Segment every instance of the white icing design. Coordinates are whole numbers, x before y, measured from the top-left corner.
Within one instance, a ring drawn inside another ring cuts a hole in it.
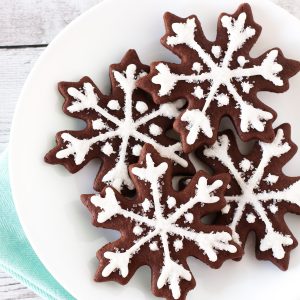
[[[93,120],[92,122],[92,126],[94,130],[102,130],[108,127],[107,126],[101,119],[100,119],[96,119],[98,120]]]
[[[101,148],[102,152],[108,156],[110,156],[113,152],[114,154],[114,150],[112,146],[109,142],[106,142],[104,146]]]
[[[158,246],[156,241],[155,241],[151,243],[150,242],[149,247],[151,251],[155,251],[159,250]]]
[[[177,252],[183,248],[183,244],[182,240],[178,239],[176,239],[173,244],[175,251]]]
[[[195,62],[192,67],[192,70],[198,73],[200,73],[202,71],[203,67],[200,63],[196,62]]]
[[[247,94],[249,94],[250,90],[254,87],[254,85],[248,82],[242,82],[241,84],[243,92]]]
[[[272,249],[274,257],[278,259],[280,259],[284,258],[285,254],[284,246],[289,246],[293,244],[293,241],[290,235],[283,235],[279,232],[275,231],[272,231],[265,235],[264,239],[261,240],[260,246],[260,250],[262,251],[266,251]]]
[[[195,87],[193,95],[197,98],[200,99],[202,99],[204,95],[204,93],[203,89],[199,86]]]
[[[141,150],[142,150],[142,146],[137,144],[138,145],[134,145],[132,148],[132,154],[136,156],[140,156]]]
[[[194,219],[194,217],[192,213],[188,213],[184,214],[185,219],[188,223],[192,223]]]
[[[109,104],[107,105],[109,109],[114,110],[119,110],[121,108],[119,102],[116,100],[111,100],[107,103]]]
[[[149,199],[146,198],[143,202],[142,205],[144,211],[147,212],[150,210],[151,206],[151,201],[150,203]]]
[[[230,104],[229,103],[229,97],[227,95],[223,94],[220,94],[216,96],[215,99],[217,100],[219,108],[220,107]]]
[[[154,136],[156,136],[161,135],[163,131],[161,127],[155,124],[151,124],[149,128],[149,132]]]
[[[278,211],[278,207],[274,204],[270,204],[272,205],[268,205],[270,206],[268,207],[271,213],[272,212],[274,214]]]
[[[87,109],[97,112],[100,118],[92,123],[94,130],[101,130],[106,129],[105,132],[100,131],[98,136],[94,136],[88,139],[79,139],[68,133],[63,133],[61,137],[66,143],[66,148],[57,152],[56,157],[60,159],[73,157],[76,165],[82,164],[93,145],[99,143],[103,143],[102,151],[108,156],[114,153],[118,155],[115,161],[115,166],[104,175],[102,181],[114,187],[119,191],[125,186],[130,189],[134,188],[133,184],[128,174],[128,164],[127,160],[129,139],[132,138],[142,144],[147,143],[153,145],[156,150],[163,156],[172,160],[183,167],[187,167],[188,162],[176,153],[182,151],[182,147],[179,142],[169,146],[165,146],[156,141],[154,138],[140,131],[139,127],[149,122],[154,122],[156,117],[164,117],[172,119],[179,115],[179,110],[184,103],[181,99],[173,103],[164,104],[148,113],[135,120],[133,119],[132,104],[132,96],[136,88],[136,81],[147,74],[144,72],[137,73],[137,67],[133,64],[129,64],[124,72],[113,71],[113,75],[118,83],[120,88],[124,91],[124,98],[125,102],[123,110],[125,115],[124,119],[120,119],[101,107],[101,101],[95,92],[92,84],[88,82],[83,83],[83,91],[72,87],[68,88],[67,93],[75,99],[67,109],[71,112],[80,112]],[[136,102],[136,108],[140,113],[145,112],[148,108],[147,104],[141,101]],[[112,110],[116,110],[120,109],[120,103],[116,100],[110,100],[107,107]],[[158,126],[152,123],[150,126],[150,130],[154,136],[159,135],[162,129]],[[115,138],[120,138],[122,141],[118,149],[112,149],[110,141]],[[139,144],[132,147],[132,154],[136,156],[140,154],[141,147]],[[111,128],[103,122],[103,118],[115,125],[115,128]]]
[[[221,210],[222,214],[228,214],[230,210],[231,207],[230,204],[226,204],[224,208]]]
[[[176,206],[176,199],[173,197],[168,197],[167,202],[168,208],[170,209]]]
[[[91,201],[94,206],[101,208],[97,218],[98,222],[102,223],[118,215],[128,218],[135,226],[133,230],[135,235],[139,235],[138,239],[134,241],[133,245],[127,249],[115,249],[115,252],[106,251],[103,256],[109,261],[102,272],[102,276],[107,277],[113,272],[120,272],[122,277],[128,276],[128,267],[133,256],[137,255],[143,245],[148,244],[151,251],[163,250],[163,263],[157,283],[157,287],[160,289],[164,286],[168,286],[172,293],[174,299],[180,298],[181,294],[180,282],[183,280],[191,281],[192,277],[191,273],[171,256],[171,246],[176,252],[184,247],[184,240],[193,241],[210,261],[214,262],[218,260],[218,251],[226,251],[230,253],[236,253],[237,249],[234,245],[230,244],[232,237],[228,232],[222,231],[221,232],[215,231],[208,233],[202,232],[198,232],[188,227],[179,226],[178,221],[181,217],[185,216],[196,204],[215,203],[219,201],[219,197],[215,195],[216,191],[224,184],[221,180],[217,180],[209,185],[205,177],[200,177],[196,186],[194,196],[188,199],[188,201],[178,207],[171,213],[166,216],[164,214],[164,205],[161,203],[163,180],[169,165],[165,162],[155,165],[152,156],[149,152],[146,156],[146,167],[134,167],[131,172],[142,181],[149,183],[151,191],[151,202],[154,208],[154,215],[150,217],[144,214],[140,214],[128,209],[123,209],[117,200],[113,190],[109,186],[103,199],[99,194],[91,197]],[[169,204],[177,204],[171,199],[175,197],[168,196]],[[170,243],[170,236],[176,236],[174,243]],[[161,240],[158,242],[152,240],[157,237]],[[141,225],[149,229],[141,229]],[[150,207],[147,203],[146,207]]]
[[[279,176],[275,175],[273,175],[269,173],[266,178],[262,179],[269,185],[273,185],[273,184],[277,183],[277,182],[279,178]]]
[[[142,114],[146,112],[148,110],[148,106],[145,102],[141,101],[137,101],[136,105],[135,107],[138,112]]]
[[[143,230],[142,227],[141,227],[137,225],[133,228],[133,233],[138,236],[142,234]]]
[[[244,67],[247,62],[248,64],[249,60],[248,60],[243,56],[239,56],[237,59],[238,62],[241,67]]]
[[[98,105],[98,97],[94,92],[94,87],[89,83],[85,83],[83,86],[83,91],[77,89],[73,87],[68,88],[67,93],[71,96],[76,100],[66,109],[71,113],[75,112],[79,112],[86,109],[97,109]]]
[[[205,93],[205,103],[202,109],[187,109],[182,115],[181,120],[187,123],[188,135],[185,141],[190,145],[194,144],[200,132],[203,132],[208,138],[212,138],[212,129],[209,114],[208,116],[207,111],[212,101],[218,101],[218,106],[229,105],[229,98],[236,102],[236,107],[240,110],[241,128],[242,132],[247,132],[252,128],[260,132],[264,130],[266,121],[271,120],[273,117],[271,113],[254,107],[241,96],[236,85],[241,84],[242,89],[245,94],[249,93],[255,82],[255,77],[260,76],[269,81],[276,86],[283,86],[283,81],[279,75],[283,68],[277,61],[278,55],[278,50],[271,50],[266,56],[261,65],[255,65],[248,68],[244,68],[248,61],[244,56],[239,56],[237,60],[239,64],[238,68],[230,67],[237,51],[242,48],[247,41],[255,36],[256,32],[254,28],[245,24],[247,17],[247,13],[243,12],[235,19],[229,16],[223,16],[221,19],[222,26],[227,30],[228,38],[228,43],[226,51],[223,51],[219,45],[214,45],[209,54],[195,39],[195,33],[197,29],[194,17],[190,18],[184,23],[173,23],[172,28],[175,34],[174,36],[168,36],[166,43],[170,46],[184,45],[196,52],[199,58],[206,66],[207,71],[202,72],[203,68],[199,62],[194,63],[192,68],[193,74],[180,74],[172,73],[168,65],[164,63],[159,63],[156,67],[158,74],[152,77],[152,82],[161,86],[157,95],[162,96],[170,95],[178,82],[183,81],[190,84],[196,85],[192,94],[199,99],[203,99],[203,94],[202,83],[205,87],[209,81],[210,85],[207,96]],[[228,93],[227,98],[219,94],[220,87],[226,87]],[[249,83],[249,78],[253,78],[253,84]],[[236,83],[233,83],[235,78]],[[218,61],[215,62],[216,57]]]
[[[220,46],[213,46],[211,50],[211,51],[215,58],[220,58],[222,49],[221,48]]]
[[[240,162],[239,166],[243,172],[246,172],[252,169],[253,167],[253,166],[252,162],[245,158]]]
[[[242,67],[246,66],[244,65],[250,61],[244,57],[246,56],[239,56],[237,60],[240,66]]]
[[[300,206],[300,181],[295,182],[288,187],[282,190],[268,191],[256,191],[264,177],[265,169],[274,157],[279,157],[288,152],[291,148],[287,142],[284,142],[284,132],[281,128],[277,130],[276,137],[272,143],[267,143],[259,142],[261,149],[262,156],[257,167],[253,168],[251,177],[246,181],[244,174],[235,167],[232,159],[228,153],[229,147],[229,140],[227,135],[223,135],[219,137],[217,142],[212,146],[205,149],[203,154],[207,157],[214,159],[218,159],[221,164],[227,168],[241,189],[241,194],[235,195],[225,196],[227,203],[235,202],[238,205],[234,212],[232,223],[230,225],[233,232],[234,239],[237,243],[241,243],[237,230],[239,224],[244,215],[246,204],[251,205],[257,215],[259,220],[263,222],[265,226],[265,237],[261,240],[260,247],[260,251],[266,251],[271,249],[274,257],[282,260],[285,254],[284,246],[292,245],[293,241],[290,235],[286,235],[275,230],[266,210],[267,208],[273,213],[277,213],[278,207],[273,204],[265,208],[263,204],[272,200],[279,203],[283,201]],[[247,221],[251,223],[255,222],[256,218],[248,215]]]
[[[248,214],[246,218],[247,222],[251,224],[251,223],[255,223],[256,217],[253,213],[249,213],[251,214]]]
[[[212,138],[213,134],[212,128],[210,126],[210,118],[202,112],[196,109],[191,109],[193,110],[188,110],[182,115],[181,120],[187,122],[188,124],[187,128],[189,131],[189,133],[186,140],[189,145],[193,144],[196,140],[199,133],[201,129],[206,136],[210,138]]]

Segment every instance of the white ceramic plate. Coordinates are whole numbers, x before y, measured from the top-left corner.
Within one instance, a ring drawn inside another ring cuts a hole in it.
[[[45,51],[34,68],[25,85],[16,113],[12,129],[10,155],[10,166],[12,189],[18,213],[25,231],[34,249],[53,276],[75,297],[80,300],[118,299],[153,299],[150,289],[150,275],[146,267],[139,270],[129,284],[124,287],[114,283],[93,283],[93,276],[97,266],[96,251],[108,241],[117,237],[114,232],[97,229],[91,226],[89,214],[79,199],[80,194],[91,192],[92,183],[98,167],[96,162],[91,164],[75,175],[69,174],[63,167],[47,165],[43,161],[43,156],[54,144],[55,133],[60,130],[73,129],[79,126],[77,121],[65,116],[61,110],[63,100],[56,90],[57,82],[62,80],[75,81],[86,75],[94,79],[103,91],[109,92],[108,69],[109,64],[119,62],[124,53],[130,48],[135,48],[145,64],[157,59],[176,61],[175,56],[161,46],[159,40],[164,33],[164,29],[162,16],[165,11],[170,11],[181,16],[198,15],[209,38],[213,39],[215,35],[217,18],[222,11],[234,12],[241,0],[150,0],[107,0],[80,17],[63,31]],[[254,258],[253,239],[247,245],[246,254],[241,262],[227,261],[220,270],[212,270],[200,262],[193,259],[188,260],[197,282],[197,287],[188,295],[188,299],[220,300],[239,299],[285,299],[294,300],[299,299],[300,247],[293,251],[289,271],[283,272],[267,262],[259,262]],[[275,46],[281,47],[287,57],[300,59],[300,22],[283,10],[268,1],[249,1],[253,8],[256,21],[263,25],[264,30],[252,53],[258,55]],[[262,93],[258,96],[279,113],[277,123],[290,122],[293,128],[293,139],[300,146],[300,75],[291,80],[291,90],[284,94]],[[300,152],[285,169],[291,176],[300,174]],[[300,219],[294,216],[287,216],[288,224],[300,241]]]

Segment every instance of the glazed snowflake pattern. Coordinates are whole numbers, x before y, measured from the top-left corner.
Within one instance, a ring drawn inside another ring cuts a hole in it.
[[[211,180],[202,173],[197,173],[187,188],[185,195],[173,191],[171,184],[171,164],[160,157],[153,147],[146,146],[138,164],[130,168],[139,195],[138,200],[129,201],[118,194],[111,188],[106,188],[104,196],[98,195],[83,195],[83,201],[93,214],[94,218],[94,225],[102,227],[121,230],[121,239],[106,246],[99,251],[98,255],[100,266],[96,280],[103,281],[110,277],[110,280],[117,280],[123,283],[127,282],[136,269],[136,265],[151,264],[153,280],[155,284],[154,293],[159,296],[165,296],[169,299],[184,299],[185,295],[188,290],[182,291],[182,285],[189,289],[193,288],[192,275],[186,264],[186,255],[192,255],[199,258],[216,267],[220,266],[224,259],[225,251],[227,258],[239,255],[239,249],[232,241],[230,230],[223,226],[212,226],[210,232],[200,221],[201,214],[209,207],[213,211],[222,208],[224,204],[222,197],[227,182],[224,182],[224,175]],[[193,243],[201,254],[193,253],[187,253],[188,243]],[[182,282],[191,282],[187,285]]]
[[[233,232],[233,238],[239,244],[244,244],[248,234],[251,230],[255,230],[258,239],[259,257],[265,259],[269,259],[282,268],[288,268],[284,259],[288,258],[288,252],[298,244],[288,229],[283,218],[285,212],[289,212],[300,213],[300,178],[288,177],[282,173],[282,168],[287,161],[293,156],[296,150],[295,145],[290,140],[290,129],[288,125],[283,125],[276,130],[276,137],[272,143],[258,142],[250,155],[244,156],[238,153],[237,146],[233,134],[221,134],[215,144],[210,147],[206,147],[201,156],[216,172],[229,172],[233,178],[225,195],[225,199],[227,204],[222,211],[223,215],[220,219],[220,222],[229,225]]]
[[[165,131],[172,126],[172,121],[178,114],[183,102],[179,101],[171,104],[156,105],[150,102],[146,95],[140,92],[139,97],[134,95],[137,89],[136,81],[146,75],[147,66],[141,65],[135,52],[130,50],[123,60],[121,68],[125,68],[119,71],[112,68],[111,75],[113,82],[113,89],[112,96],[103,96],[89,78],[83,79],[80,83],[75,85],[70,84],[63,88],[67,94],[66,98],[69,99],[65,108],[68,114],[79,117],[87,121],[89,129],[78,132],[64,132],[59,135],[60,141],[54,152],[50,152],[51,159],[56,163],[64,163],[67,167],[71,164],[70,169],[77,170],[90,160],[94,158],[100,158],[105,161],[104,166],[100,174],[101,188],[105,183],[120,191],[125,187],[129,190],[134,189],[133,184],[128,174],[128,164],[136,162],[144,143],[150,143],[163,156],[171,159],[175,163],[184,168],[188,167],[188,161],[180,155],[181,150],[181,144],[165,136]],[[115,65],[120,69],[120,65]]]
[[[271,124],[276,115],[274,111],[262,104],[256,97],[256,93],[261,90],[281,92],[288,88],[287,79],[298,71],[299,67],[298,62],[286,60],[279,49],[273,49],[256,59],[249,57],[249,52],[259,35],[261,29],[253,20],[250,6],[245,4],[233,15],[221,15],[218,27],[218,33],[216,41],[212,43],[205,38],[199,22],[194,15],[183,20],[169,13],[165,16],[167,35],[162,40],[164,45],[180,57],[183,62],[179,65],[161,62],[153,64],[150,75],[140,81],[139,86],[151,93],[157,103],[164,103],[177,98],[184,97],[189,101],[189,107],[176,119],[175,128],[181,134],[184,147],[189,152],[207,142],[215,141],[221,116],[228,115],[232,116],[236,125],[244,140],[248,140],[254,131],[256,135],[267,130],[266,126]],[[268,136],[272,139],[272,130],[269,126],[268,131]]]

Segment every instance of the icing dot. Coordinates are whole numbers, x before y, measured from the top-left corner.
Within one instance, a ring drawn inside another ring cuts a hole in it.
[[[183,248],[183,244],[182,240],[176,239],[173,244],[174,247],[176,252],[177,252]]]
[[[222,214],[228,214],[229,212],[231,207],[230,204],[228,204],[221,210]]]
[[[110,100],[107,105],[109,109],[114,110],[119,110],[120,108],[119,102],[116,100]]]
[[[229,104],[229,98],[228,96],[224,94],[219,94],[221,95],[218,95],[214,98],[216,99],[218,103],[218,107],[221,107]]]
[[[215,58],[219,58],[221,54],[221,47],[219,46],[212,46],[212,49],[211,50],[213,54],[215,57]]]
[[[247,94],[250,92],[251,88],[255,87],[253,86],[254,85],[248,82],[242,82],[241,84],[243,92]]]
[[[241,171],[246,172],[252,169],[253,168],[252,163],[251,161],[245,158],[240,162],[239,167],[243,170]]]
[[[195,87],[193,95],[197,98],[200,99],[202,99],[204,94],[203,91],[203,90],[200,86],[196,86],[198,87]]]
[[[143,230],[142,227],[141,227],[138,225],[136,225],[133,229],[133,233],[138,236],[142,234]]]
[[[149,211],[149,210],[151,206],[151,205],[150,201],[146,198],[143,202],[142,205],[143,209],[145,212]]]
[[[253,214],[251,213],[247,215],[246,219],[248,223],[254,223],[256,219],[256,216]]]
[[[159,250],[158,246],[156,241],[155,241],[151,243],[150,242],[149,247],[151,251],[155,251]]]
[[[132,148],[132,154],[136,156],[139,156],[141,152],[142,148],[142,146],[137,144],[138,145],[134,145]]]
[[[195,62],[192,67],[192,70],[198,72],[196,73],[200,73],[203,68],[201,64],[197,62]]]
[[[176,199],[173,197],[169,197],[167,200],[167,204],[169,209],[173,208],[176,204]]]
[[[106,128],[106,126],[102,120],[100,119],[96,119],[98,120],[93,120],[92,122],[92,126],[94,130],[101,130],[105,128]]]
[[[150,133],[154,136],[158,136],[159,135],[162,133],[162,128],[159,126],[155,124],[151,124],[149,128]]]
[[[139,101],[138,100],[135,106],[136,110],[140,113],[142,114],[143,113],[147,111],[148,110],[148,106],[145,102]]]
[[[274,204],[270,204],[268,207],[270,211],[274,214],[278,211],[278,207]]]
[[[232,187],[231,186],[229,183],[227,186],[227,190],[228,190]]]
[[[109,142],[106,142],[105,145],[102,146],[101,150],[105,155],[109,156],[113,153],[115,152],[112,146]]]
[[[249,62],[249,60],[248,60],[243,56],[239,56],[237,59],[238,62],[241,67],[244,67],[245,64]]]
[[[186,220],[188,223],[192,223],[194,219],[194,217],[192,213],[187,213],[185,214],[184,215],[184,216]]]
[[[269,173],[266,178],[262,179],[269,185],[272,185],[276,183],[278,181],[279,177],[280,176],[274,175],[273,175]]]

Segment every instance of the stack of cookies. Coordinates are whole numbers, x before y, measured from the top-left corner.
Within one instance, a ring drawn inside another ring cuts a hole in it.
[[[148,66],[141,63],[135,50],[129,50],[120,63],[111,65],[109,73],[112,87],[111,95],[104,95],[90,78],[84,77],[78,82],[59,82],[59,90],[65,100],[63,110],[65,114],[87,122],[84,130],[59,132],[56,137],[57,145],[44,157],[47,163],[64,165],[71,173],[77,172],[93,159],[100,159],[102,163],[94,183],[94,189],[100,193],[81,196],[83,203],[91,213],[94,226],[118,230],[121,234],[120,238],[105,245],[97,253],[99,264],[95,277],[96,281],[116,281],[125,285],[140,266],[147,265],[151,268],[152,294],[169,299],[185,299],[188,292],[195,287],[196,282],[186,261],[188,256],[193,256],[214,268],[219,268],[226,259],[241,260],[248,233],[254,231],[256,236],[256,255],[258,259],[270,261],[285,271],[288,267],[290,251],[297,246],[297,241],[285,223],[284,216],[287,212],[300,214],[300,177],[290,177],[283,174],[282,167],[296,154],[297,147],[291,140],[291,128],[287,123],[273,129],[276,112],[259,100],[256,93],[263,91],[281,93],[289,89],[289,79],[300,70],[300,63],[284,57],[279,48],[272,49],[254,59],[248,54],[260,35],[261,27],[254,22],[250,5],[244,4],[232,15],[224,13],[219,17],[216,40],[212,42],[206,39],[199,21],[195,15],[181,18],[170,13],[164,15],[166,34],[161,40],[162,44],[180,58],[180,64],[157,61]],[[197,171],[189,158],[191,153],[212,169],[213,174]],[[249,154],[241,153],[237,144],[238,137],[244,142],[256,141]],[[235,131],[219,131],[221,119],[227,115],[234,125]],[[184,176],[176,187],[172,183],[174,176]],[[203,222],[203,217],[212,214],[216,216],[209,222]]]

